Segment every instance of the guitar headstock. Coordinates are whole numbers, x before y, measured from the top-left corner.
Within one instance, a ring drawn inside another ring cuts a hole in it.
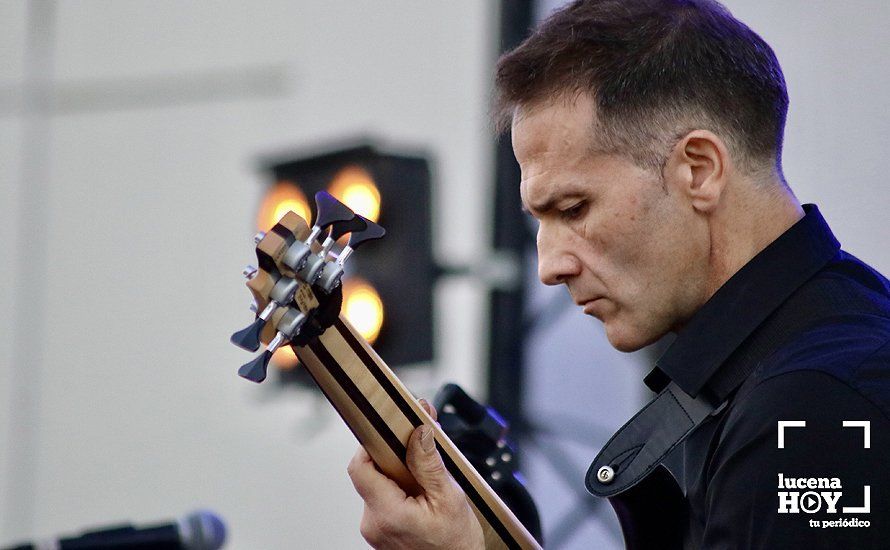
[[[357,247],[366,242],[381,238],[386,234],[383,228],[355,213],[328,193],[323,191],[315,195],[317,214],[315,224],[310,228],[304,219],[293,212],[288,212],[267,232],[255,235],[257,267],[248,266],[244,272],[255,301],[256,319],[252,324],[232,335],[231,342],[247,351],[257,351],[262,343],[267,345],[266,350],[239,369],[239,375],[255,382],[262,382],[265,378],[269,361],[274,351],[285,345],[303,346],[322,333],[337,320],[342,303],[342,281],[345,263]],[[346,234],[351,235],[347,244],[337,256],[330,253],[336,241]]]

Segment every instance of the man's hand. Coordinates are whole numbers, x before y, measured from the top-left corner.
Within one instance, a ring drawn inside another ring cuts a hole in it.
[[[484,545],[482,530],[463,492],[446,469],[435,446],[433,430],[425,425],[417,428],[410,437],[407,448],[407,466],[423,491],[418,497],[409,496],[393,481],[379,471],[364,448],[359,448],[348,466],[348,472],[356,490],[366,503],[360,529],[362,535],[372,547],[391,549],[482,549]],[[424,400],[419,402],[435,421],[436,410]]]

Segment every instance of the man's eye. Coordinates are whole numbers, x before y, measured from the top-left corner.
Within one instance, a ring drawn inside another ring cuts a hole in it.
[[[583,215],[586,204],[585,202],[581,202],[571,207],[563,210],[562,209],[561,213],[564,218],[570,220],[577,219]]]

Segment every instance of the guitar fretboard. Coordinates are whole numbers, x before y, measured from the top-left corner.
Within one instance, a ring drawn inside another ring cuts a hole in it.
[[[433,426],[437,446],[447,469],[464,491],[483,528],[487,548],[531,549],[540,548],[534,539],[450,440],[429,417],[402,383],[342,315],[327,331],[307,346],[295,348],[295,352],[328,399],[383,472],[395,480],[410,494],[417,494],[419,488],[405,465],[407,441],[412,431],[423,423]]]

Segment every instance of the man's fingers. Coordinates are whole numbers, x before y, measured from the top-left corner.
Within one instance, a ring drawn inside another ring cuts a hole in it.
[[[451,479],[435,446],[434,431],[430,426],[423,425],[414,430],[409,439],[406,460],[408,468],[429,499],[435,500],[441,496],[446,490],[451,488]]]
[[[347,471],[356,490],[365,502],[373,508],[382,508],[403,501],[407,495],[396,483],[387,477],[378,470],[370,456],[362,446],[353,457],[348,466]]]
[[[429,403],[426,399],[419,399],[419,403],[422,407],[432,419],[433,421],[437,421],[437,411],[433,405]]]

